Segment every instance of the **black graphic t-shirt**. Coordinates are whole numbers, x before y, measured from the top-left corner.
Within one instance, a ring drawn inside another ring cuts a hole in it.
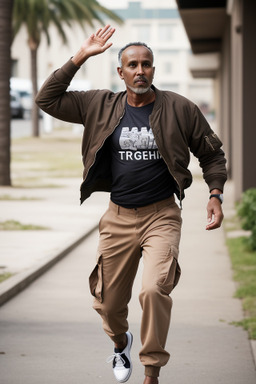
[[[125,114],[119,125],[115,130],[110,139],[110,143],[112,156],[112,175],[113,181],[111,193],[111,200],[118,205],[128,208],[133,208],[143,206],[168,198],[173,194],[175,182],[170,174],[164,161],[161,157],[156,144],[152,130],[149,125],[149,116],[152,111],[154,103],[149,104],[141,107],[133,107],[127,104]]]

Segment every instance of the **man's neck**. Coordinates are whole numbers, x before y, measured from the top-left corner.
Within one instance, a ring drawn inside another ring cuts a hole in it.
[[[149,104],[155,100],[155,92],[154,92],[151,87],[148,92],[144,94],[137,94],[133,92],[129,91],[129,89],[127,89],[127,101],[130,106],[137,107],[141,107],[145,105]]]

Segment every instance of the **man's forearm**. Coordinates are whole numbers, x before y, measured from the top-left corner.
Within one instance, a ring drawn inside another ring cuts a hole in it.
[[[71,59],[74,64],[79,67],[83,64],[85,63],[85,61],[90,57],[88,56],[87,56],[83,49],[81,49],[71,58],[73,59]]]
[[[36,97],[35,101],[38,106],[44,111],[54,117],[62,120],[71,122],[76,123],[81,123],[81,104],[79,95],[72,96],[72,92],[66,92],[70,82],[75,74],[79,69],[70,59],[68,62],[64,64],[61,68],[51,74],[45,82],[39,91]],[[84,103],[86,102],[86,98],[87,97],[83,96]]]

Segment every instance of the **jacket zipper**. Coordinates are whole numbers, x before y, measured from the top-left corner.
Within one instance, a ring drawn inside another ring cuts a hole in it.
[[[119,124],[125,113],[125,108],[124,110],[118,121],[118,123],[114,126],[113,130],[109,133],[110,134],[106,136],[101,145],[97,150],[95,153],[93,162],[90,167],[89,167],[87,172],[82,183],[81,182],[80,191],[81,191],[83,183],[86,179],[90,170],[94,164],[95,163],[97,154],[103,146],[108,137],[110,137],[110,136],[114,131]]]
[[[180,208],[182,211],[182,194],[180,185],[177,179],[172,172],[171,172],[167,162],[161,152],[160,153],[158,142],[157,144],[158,150],[166,165],[170,174],[173,178],[177,184],[179,189],[179,198]],[[153,129],[150,125],[150,127],[152,130],[153,132]],[[154,136],[155,138],[155,135]],[[156,141],[156,138],[155,139]]]
[[[212,151],[215,151],[215,149],[210,140],[208,136],[205,136],[205,139],[209,146],[211,147]]]
[[[182,211],[182,198],[181,189],[179,183],[177,179],[172,172],[171,172],[169,167],[164,157],[161,153],[160,150],[159,152],[165,163],[167,167],[170,174],[173,178],[177,184],[179,189],[179,198],[180,208]]]

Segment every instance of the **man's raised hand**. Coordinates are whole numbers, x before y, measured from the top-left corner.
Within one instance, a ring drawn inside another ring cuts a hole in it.
[[[96,33],[92,34],[89,38],[85,40],[80,49],[74,56],[72,59],[75,65],[80,66],[90,57],[93,56],[100,54],[104,52],[109,48],[111,47],[112,43],[107,41],[112,37],[112,36],[115,31],[115,29],[110,27],[110,25],[106,25],[104,28],[100,28]]]

